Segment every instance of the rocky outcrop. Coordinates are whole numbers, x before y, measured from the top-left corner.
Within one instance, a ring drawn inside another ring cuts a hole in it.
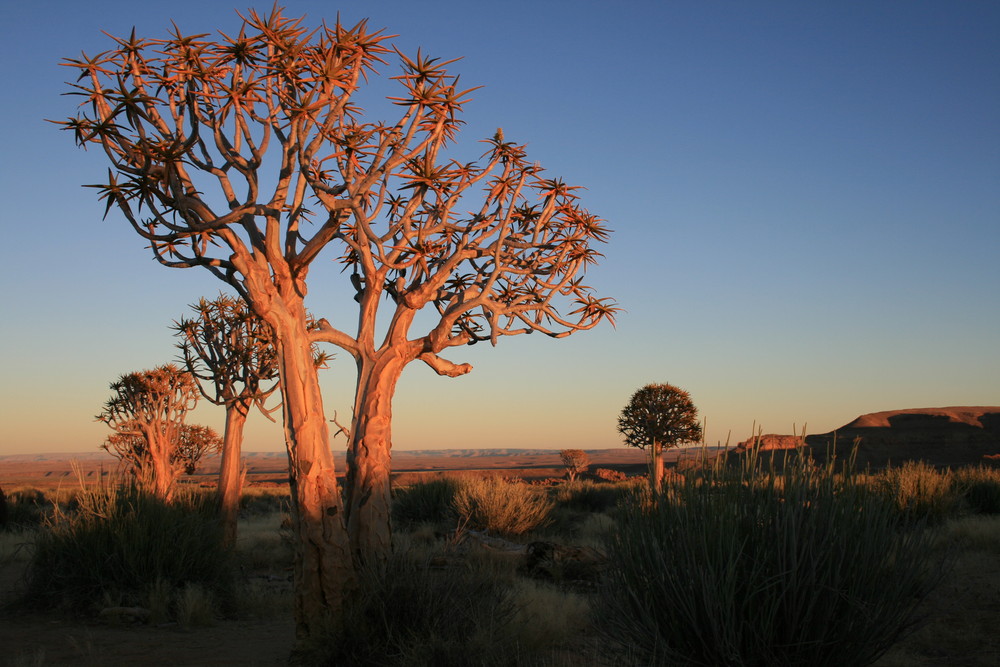
[[[988,456],[1000,454],[1000,406],[974,406],[896,410],[863,415],[846,425],[829,433],[807,436],[806,443],[815,458],[822,460],[832,453],[841,459],[847,458],[856,446],[856,464],[876,469],[913,460],[922,460],[940,467],[974,465],[986,462]]]
[[[800,447],[804,444],[801,436],[787,435],[766,434],[751,438],[737,445],[737,450],[742,451],[747,451],[753,449],[760,451],[767,451],[796,449]]]

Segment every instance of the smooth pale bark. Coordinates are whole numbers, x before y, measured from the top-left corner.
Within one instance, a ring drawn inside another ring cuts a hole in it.
[[[315,638],[329,630],[331,624],[342,621],[344,600],[357,589],[356,573],[346,526],[342,499],[336,477],[318,379],[303,312],[301,321],[285,321],[280,329],[275,326],[283,400],[284,430],[289,461],[293,524],[297,534],[294,569],[296,630],[299,638]]]
[[[224,543],[229,547],[234,547],[237,536],[237,521],[240,498],[243,482],[243,472],[241,468],[241,449],[244,425],[251,405],[245,401],[234,401],[226,406],[226,420],[220,469],[219,485],[217,492],[222,523]]]
[[[172,499],[177,472],[169,458],[172,450],[169,436],[163,433],[157,428],[151,428],[147,433],[147,440],[151,462],[151,468],[152,480],[147,480],[152,486],[153,493],[163,501],[168,502]]]
[[[662,450],[662,444],[654,441],[652,448],[652,455],[651,484],[654,494],[659,494],[662,489],[662,481],[664,477],[664,466]]]
[[[396,384],[408,361],[399,351],[390,349],[380,353],[371,361],[363,359],[358,360],[358,382],[348,451],[348,471],[347,528],[357,561],[368,568],[384,568],[392,551],[392,491],[390,480],[392,465],[392,398],[396,391]]]
[[[292,503],[291,516],[296,536],[294,566],[294,603],[297,637],[302,640],[318,639],[343,621],[344,601],[358,592],[358,580],[346,524],[346,518],[330,446],[328,424],[324,410],[303,299],[306,293],[305,270],[293,277],[287,266],[275,260],[267,264],[254,257],[233,254],[234,263],[245,279],[244,286],[250,307],[273,329],[282,397],[283,427],[289,466],[289,479]]]
[[[392,400],[398,380],[407,361],[399,354],[387,349],[373,361],[359,360],[359,377],[348,452],[348,529],[357,562],[375,570],[384,568],[391,553],[391,444]]]

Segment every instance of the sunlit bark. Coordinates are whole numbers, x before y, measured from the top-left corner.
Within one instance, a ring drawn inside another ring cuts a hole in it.
[[[237,536],[237,523],[240,500],[244,477],[241,453],[244,426],[250,406],[246,401],[234,401],[231,405],[227,405],[223,447],[220,465],[219,485],[217,490],[225,542],[230,547],[234,547]]]
[[[99,145],[112,165],[107,182],[97,186],[109,209],[120,210],[163,265],[175,267],[202,266],[229,284],[273,330],[280,371],[284,421],[297,530],[296,603],[300,635],[315,636],[324,616],[338,617],[345,592],[353,590],[355,564],[382,564],[391,545],[389,515],[392,395],[404,365],[419,359],[443,376],[458,377],[472,368],[439,356],[451,348],[532,332],[558,338],[613,320],[617,307],[582,283],[587,269],[602,256],[595,248],[610,235],[603,221],[580,205],[575,187],[545,176],[522,145],[507,141],[500,130],[487,140],[481,160],[462,164],[446,155],[463,121],[458,117],[469,94],[438,58],[403,56],[363,22],[351,27],[335,22],[312,31],[276,8],[266,16],[248,10],[239,29],[213,40],[174,33],[164,39],[117,38],[114,50],[65,62],[80,73],[73,92],[83,98],[81,114],[62,123],[82,145]],[[309,360],[313,343],[330,343],[352,355],[359,372],[349,441],[349,506],[341,506],[316,370]],[[329,246],[348,274],[359,306],[357,317],[337,313],[309,331],[303,302],[310,263]],[[388,121],[366,119],[353,96],[389,55],[399,59],[398,94],[390,97],[399,114]],[[433,314],[425,331],[414,331],[415,315],[423,309]]]

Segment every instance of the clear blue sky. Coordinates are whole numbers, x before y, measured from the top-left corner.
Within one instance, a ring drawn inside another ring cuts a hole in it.
[[[669,382],[688,389],[708,422],[709,442],[745,439],[755,419],[768,432],[789,433],[794,423],[822,433],[867,412],[902,408],[1000,404],[1000,4],[993,2],[497,2],[390,2],[342,3],[346,23],[368,15],[373,25],[387,28],[403,51],[464,58],[452,67],[468,86],[483,85],[467,108],[461,143],[471,145],[501,127],[553,175],[587,188],[583,202],[615,231],[602,264],[588,276],[601,296],[614,296],[626,310],[618,324],[557,341],[531,336],[451,352],[450,359],[477,367],[463,379],[440,378],[418,363],[405,372],[396,396],[394,445],[401,449],[452,447],[617,447],[616,417],[634,389],[649,382]],[[175,356],[169,323],[202,295],[214,295],[223,285],[203,270],[170,270],[157,264],[122,218],[104,213],[93,192],[80,186],[104,177],[102,155],[75,149],[70,135],[43,121],[74,114],[59,59],[110,48],[102,32],[162,36],[174,19],[185,32],[233,31],[238,18],[226,2],[39,2],[5,5],[2,50],[0,262],[3,306],[0,322],[0,454],[95,450],[107,431],[93,420],[117,375],[170,361]],[[328,414],[349,415],[354,368],[343,355],[323,377]],[[325,297],[343,277],[326,267],[314,270],[310,308],[321,317],[342,318]],[[248,424],[247,450],[281,450],[281,430],[257,416]],[[337,2],[289,1],[288,14],[333,19]],[[191,420],[222,428],[222,409],[205,403]]]

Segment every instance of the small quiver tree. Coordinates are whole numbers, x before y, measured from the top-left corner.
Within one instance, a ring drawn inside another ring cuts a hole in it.
[[[230,547],[236,542],[237,516],[244,475],[241,465],[241,450],[244,426],[251,407],[255,405],[269,418],[274,409],[267,409],[265,402],[278,386],[278,367],[270,329],[267,324],[253,313],[242,300],[222,293],[216,299],[210,301],[203,298],[191,306],[195,316],[176,321],[173,327],[180,341],[177,346],[180,350],[182,362],[197,383],[202,395],[211,402],[225,407],[226,417],[218,490],[218,498],[224,529],[224,539]]]
[[[654,493],[660,493],[664,472],[662,453],[663,449],[701,440],[702,431],[697,412],[688,392],[669,384],[649,384],[636,391],[619,416],[618,431],[622,435],[626,445],[648,450],[650,455],[650,482]]]
[[[175,454],[175,465],[179,465],[185,474],[190,475],[195,473],[202,458],[207,454],[215,454],[221,451],[223,444],[223,440],[214,429],[203,425],[194,425],[184,424],[181,429]]]
[[[179,437],[173,447],[171,462],[174,468],[187,474],[194,474],[200,461],[204,455],[219,452],[222,446],[222,440],[214,430],[206,426],[182,424],[179,433]],[[129,473],[140,479],[151,478],[152,470],[148,447],[144,435],[130,433],[116,433],[109,436],[101,447],[120,460]]]
[[[566,469],[570,482],[575,481],[577,475],[585,472],[589,469],[590,461],[589,457],[583,450],[577,449],[565,449],[560,451],[560,457],[563,464]]]
[[[171,363],[154,369],[130,373],[122,376],[110,385],[113,395],[105,404],[103,411],[95,418],[111,427],[115,432],[103,446],[110,452],[120,454],[119,458],[134,470],[140,483],[164,500],[169,500],[173,493],[175,481],[183,464],[178,465],[178,454],[186,413],[195,407],[199,397],[192,376]]]

